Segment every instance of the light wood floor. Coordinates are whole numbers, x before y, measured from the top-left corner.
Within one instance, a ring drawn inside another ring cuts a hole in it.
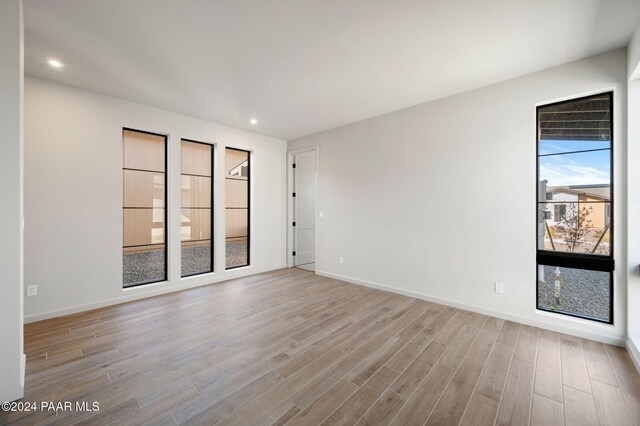
[[[39,424],[173,424],[297,425],[301,424],[488,425],[623,425],[640,424],[640,377],[624,349],[427,302],[321,277],[292,268],[28,325],[24,331],[27,357],[26,401],[99,401],[100,412],[27,412],[0,413],[0,423]]]

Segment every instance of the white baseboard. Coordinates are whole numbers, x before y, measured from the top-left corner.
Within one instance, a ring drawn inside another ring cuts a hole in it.
[[[24,386],[18,386],[11,389],[4,390],[0,390],[0,403],[5,402],[9,402],[14,401],[20,399],[24,396]]]
[[[91,303],[73,306],[25,316],[24,321],[25,324],[92,310],[128,302],[184,290],[223,282],[229,280],[271,271],[284,268],[288,268],[286,264],[276,266],[257,269],[251,267],[235,269],[231,271],[225,271],[224,276],[196,276],[183,278],[180,284],[168,286],[166,282],[156,284],[152,284],[148,287],[143,286],[125,290],[120,297],[100,301]]]
[[[598,333],[590,332],[566,326],[550,324],[544,321],[537,321],[530,318],[515,315],[507,314],[478,306],[432,296],[422,293],[410,291],[345,276],[324,271],[316,270],[316,274],[355,284],[403,295],[436,303],[454,307],[495,317],[562,333],[573,335],[584,338],[618,346],[626,347],[627,341],[621,337],[610,336]]]
[[[24,394],[25,375],[26,361],[26,356],[23,352],[20,357],[20,385],[9,389],[0,389],[0,403],[5,402],[9,402],[17,400],[23,398]]]
[[[640,350],[630,338],[628,338],[626,342],[626,347],[629,354],[638,372],[640,372]]]
[[[22,353],[21,358],[21,371],[20,373],[21,385],[24,389],[25,384],[26,370],[26,354],[24,353]]]

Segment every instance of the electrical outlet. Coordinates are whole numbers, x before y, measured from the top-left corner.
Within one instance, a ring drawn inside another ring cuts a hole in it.
[[[37,296],[37,285],[31,285],[27,286],[27,295],[28,297]]]
[[[322,218],[323,218],[323,211],[319,211],[319,217]]]
[[[504,287],[503,283],[497,282],[495,284],[495,292],[500,294],[504,293]]]
[[[341,255],[339,258],[339,262],[340,264],[344,264],[344,259]]]

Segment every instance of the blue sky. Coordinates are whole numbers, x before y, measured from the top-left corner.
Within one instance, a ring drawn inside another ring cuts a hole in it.
[[[548,179],[548,186],[569,185],[604,184],[610,183],[610,150],[596,152],[556,155],[545,157],[540,157],[540,180]],[[540,155],[563,152],[606,148],[610,147],[610,141],[573,141],[541,140],[539,151]]]

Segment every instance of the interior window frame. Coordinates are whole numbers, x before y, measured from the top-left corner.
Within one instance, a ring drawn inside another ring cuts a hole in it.
[[[573,317],[596,322],[612,325],[614,324],[614,272],[615,268],[614,247],[615,222],[614,217],[614,169],[614,91],[606,91],[586,96],[581,96],[557,102],[541,104],[536,106],[536,213],[536,310]],[[609,239],[609,251],[607,255],[584,253],[562,252],[542,249],[538,248],[538,216],[540,212],[539,204],[544,204],[546,200],[540,200],[540,128],[540,111],[544,108],[565,104],[587,99],[600,97],[609,96],[610,111],[609,116],[610,140],[610,166]],[[553,266],[603,272],[609,272],[609,311],[608,320],[573,313],[550,309],[540,306],[539,295],[539,280],[540,266]]]
[[[180,138],[181,154],[181,160],[182,158],[182,154],[183,142],[203,145],[209,147],[211,151],[210,160],[211,164],[210,189],[210,208],[210,237],[209,241],[210,247],[210,269],[206,271],[191,273],[187,274],[183,274],[182,255],[182,245],[183,241],[180,237],[181,259],[181,279],[192,277],[199,275],[215,273],[216,272],[215,263],[215,256],[216,250],[214,246],[215,242],[215,187],[216,153],[216,145],[213,143],[204,142],[186,138]],[[181,190],[180,204],[181,210],[181,217],[184,206]],[[182,177],[190,174],[185,174],[181,163],[181,188],[182,186]],[[182,228],[182,223],[180,225]]]
[[[168,253],[169,255],[168,220],[168,148],[169,138],[167,134],[158,133],[127,127],[122,127],[122,142],[121,146],[123,151],[122,155],[123,165],[122,170],[134,170],[124,167],[124,140],[125,132],[133,132],[161,137],[164,139],[164,189],[164,199],[163,203],[164,217],[163,243],[164,247],[164,267],[163,269],[164,275],[162,279],[142,281],[131,285],[126,285],[123,276],[122,286],[122,290],[129,290],[138,287],[152,284],[165,283],[169,280],[168,268],[169,260]],[[123,200],[122,211],[126,209],[124,205],[124,174],[123,176]],[[124,245],[124,231],[122,248],[124,255],[124,250],[127,246]],[[121,219],[123,228],[124,226],[124,219]],[[124,269],[124,260],[121,267]]]

